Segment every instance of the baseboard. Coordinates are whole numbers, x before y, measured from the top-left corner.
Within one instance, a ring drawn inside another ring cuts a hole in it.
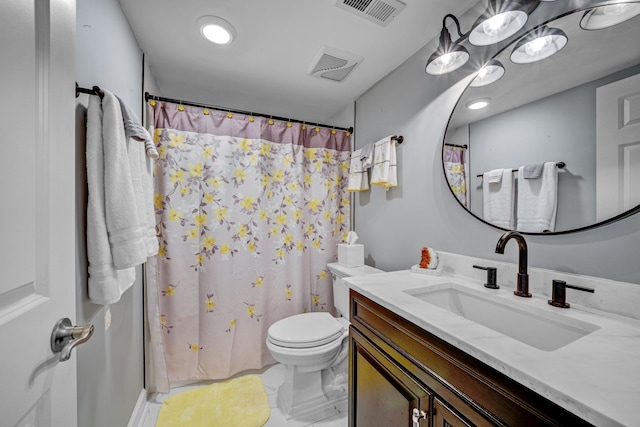
[[[146,423],[149,411],[147,409],[148,404],[146,391],[147,390],[143,389],[140,394],[137,401],[129,421],[126,427],[143,427]]]

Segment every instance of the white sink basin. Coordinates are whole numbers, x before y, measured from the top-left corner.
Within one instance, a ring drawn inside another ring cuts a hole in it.
[[[600,328],[595,325],[549,312],[537,310],[533,307],[526,306],[518,303],[516,295],[512,301],[502,298],[495,298],[456,283],[444,283],[435,286],[406,290],[404,292],[425,302],[467,319],[526,344],[541,350],[550,351],[556,350]]]

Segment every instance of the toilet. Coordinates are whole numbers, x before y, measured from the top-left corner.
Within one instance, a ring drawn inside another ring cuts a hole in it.
[[[274,359],[283,365],[285,370],[284,381],[278,390],[278,405],[288,419],[294,417],[304,417],[308,420],[316,414],[326,413],[334,408],[340,411],[346,411],[348,392],[347,378],[348,380],[349,289],[343,279],[347,277],[378,273],[383,271],[367,266],[349,268],[336,263],[327,264],[333,280],[334,305],[340,317],[335,317],[325,312],[316,312],[294,315],[275,322],[269,329],[266,344]]]

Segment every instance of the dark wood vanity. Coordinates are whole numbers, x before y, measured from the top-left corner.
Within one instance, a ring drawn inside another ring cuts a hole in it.
[[[506,426],[587,426],[591,425],[556,404],[412,323],[351,289],[351,312],[349,374],[349,427]]]

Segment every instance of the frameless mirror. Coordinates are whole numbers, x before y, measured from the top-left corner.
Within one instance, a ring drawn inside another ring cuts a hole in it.
[[[483,192],[483,173],[498,169],[512,169],[514,177],[513,184],[515,194],[518,187],[517,171],[520,166],[544,162],[564,162],[564,168],[558,169],[555,228],[529,234],[550,234],[567,233],[605,224],[626,217],[640,210],[640,91],[640,15],[602,29],[585,29],[585,15],[594,13],[591,8],[569,12],[542,24],[565,32],[568,40],[559,52],[537,62],[513,63],[511,55],[519,39],[504,48],[494,57],[504,68],[504,75],[496,81],[484,86],[468,86],[458,101],[449,121],[443,144],[443,168],[452,193],[463,207],[480,220],[502,229],[518,229],[516,217],[511,227],[484,217],[485,202],[490,200]],[[617,2],[612,9],[597,11],[595,25],[599,24],[624,4],[640,8],[640,2]],[[466,107],[479,99],[489,103],[485,108],[472,110]],[[513,215],[517,217],[517,206],[513,207]]]

